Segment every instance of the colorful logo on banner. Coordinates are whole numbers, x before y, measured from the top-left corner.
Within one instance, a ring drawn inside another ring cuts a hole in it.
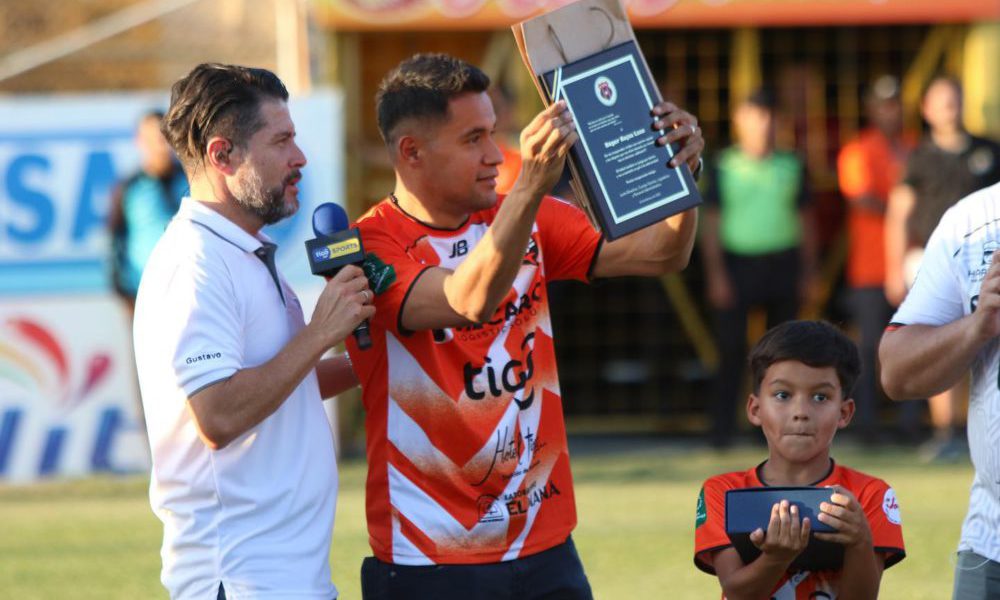
[[[81,366],[70,363],[72,355],[51,329],[31,318],[12,317],[0,324],[0,389],[9,389],[8,397],[48,401],[61,423],[77,408],[91,399],[99,385],[107,380],[113,364],[111,354],[101,351],[93,352]],[[102,411],[90,463],[93,470],[109,470],[111,466],[110,453],[114,435],[126,419],[119,407],[109,407]],[[0,478],[6,474],[26,415],[33,407],[13,405],[5,408],[0,413]],[[37,472],[40,476],[58,472],[69,428],[62,424],[53,424],[46,431]]]
[[[66,350],[53,333],[42,325],[29,319],[12,318],[2,325],[4,334],[0,339],[0,380],[6,380],[32,397],[42,397],[53,398],[61,410],[70,410],[87,399],[93,389],[106,378],[111,366],[111,356],[103,352],[93,353],[84,369],[84,376],[77,386],[72,385]]]

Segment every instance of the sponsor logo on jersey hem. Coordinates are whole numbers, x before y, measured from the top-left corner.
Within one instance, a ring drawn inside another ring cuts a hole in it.
[[[477,499],[477,504],[480,523],[499,522],[504,520],[504,514],[498,502],[498,498],[492,495],[484,494]]]
[[[543,502],[562,494],[554,482],[550,481],[539,487],[535,482],[527,488],[504,495],[502,500],[493,495],[485,494],[480,496],[477,500],[477,508],[480,523],[500,522],[507,518],[527,515],[530,509]]]

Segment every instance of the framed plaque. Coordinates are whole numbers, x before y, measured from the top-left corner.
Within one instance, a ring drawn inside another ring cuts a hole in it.
[[[829,501],[832,493],[830,488],[808,487],[765,487],[734,489],[725,492],[725,525],[727,534],[744,563],[748,564],[757,558],[761,552],[750,540],[750,534],[757,529],[767,530],[773,505],[783,500],[797,506],[800,518],[809,518],[811,529],[808,545],[795,559],[792,564],[793,569],[818,570],[839,569],[843,566],[844,546],[838,543],[820,540],[812,534],[819,532],[828,533],[836,532],[833,528],[819,520],[820,504]]]
[[[666,132],[653,130],[650,110],[660,98],[634,43],[627,42],[612,48],[545,73],[542,82],[552,101],[565,100],[574,118],[580,139],[571,152],[574,171],[586,194],[594,218],[607,239],[612,240],[699,204],[701,199],[687,165],[671,168],[667,164],[674,154],[674,147],[657,145],[656,140]]]
[[[580,0],[574,3],[514,26],[514,33],[525,64],[536,78],[537,86],[545,105],[564,99],[576,123],[579,139],[570,152],[571,183],[581,206],[608,241],[616,239],[700,204],[701,198],[687,164],[674,168],[667,166],[677,147],[656,145],[656,140],[666,132],[652,130],[651,109],[662,100],[619,0]]]

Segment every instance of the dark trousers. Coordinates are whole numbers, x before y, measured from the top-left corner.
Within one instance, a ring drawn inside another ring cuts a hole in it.
[[[800,257],[798,248],[757,256],[743,256],[725,253],[725,265],[735,294],[735,302],[730,308],[716,312],[716,335],[720,357],[719,368],[715,379],[712,412],[712,443],[716,446],[725,446],[731,443],[736,430],[736,408],[746,399],[741,396],[747,357],[747,318],[750,310],[759,307],[765,309],[768,328],[797,317],[799,306]]]
[[[887,301],[882,287],[851,288],[848,300],[853,321],[860,334],[859,349],[862,362],[862,369],[853,393],[856,409],[852,427],[862,439],[873,439],[879,428],[878,414],[883,398],[878,378],[878,346],[884,331],[894,311]],[[915,435],[920,423],[919,402],[902,402],[898,407],[900,428],[904,434],[911,437]]]
[[[1000,600],[1000,563],[995,562],[970,551],[960,551],[958,555],[953,592],[953,600]]]
[[[853,394],[856,406],[854,424],[859,434],[866,438],[875,433],[877,425],[878,409],[881,402],[881,395],[877,377],[877,352],[879,342],[892,314],[892,310],[885,297],[883,287],[864,287],[850,289],[849,305],[854,323],[860,334],[861,372]]]
[[[413,566],[397,565],[383,562],[374,557],[365,558],[361,567],[362,599],[368,600],[592,600],[592,593],[574,544],[571,538],[564,543],[542,552],[515,560],[491,564]]]

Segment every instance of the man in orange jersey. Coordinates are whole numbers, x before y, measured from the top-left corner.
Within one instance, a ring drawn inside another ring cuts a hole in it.
[[[693,246],[697,212],[691,210],[613,242],[604,243],[578,208],[546,195],[560,176],[568,150],[577,139],[576,127],[564,102],[555,103],[535,117],[521,134],[522,173],[508,195],[499,198],[494,188],[502,156],[493,137],[496,117],[487,92],[490,80],[477,67],[441,54],[417,55],[403,62],[383,79],[377,97],[378,123],[396,171],[396,190],[358,221],[366,251],[394,273],[394,282],[376,298],[377,315],[371,324],[372,348],[361,352],[352,341],[347,345],[363,388],[367,435],[367,519],[373,554],[361,567],[364,598],[592,598],[590,588],[570,536],[576,516],[545,282],[560,279],[588,280],[621,275],[657,275],[685,267]],[[681,142],[672,166],[697,165],[704,145],[695,117],[665,102],[651,110],[650,127],[670,131],[656,143]]]
[[[915,138],[903,130],[902,108],[899,81],[894,77],[886,75],[875,80],[865,96],[869,126],[841,150],[838,159],[838,173],[841,192],[848,203],[848,225],[849,247],[846,270],[850,309],[854,323],[860,332],[860,348],[863,367],[854,397],[857,404],[855,423],[860,440],[876,441],[878,407],[880,398],[876,374],[877,347],[884,327],[893,312],[885,296],[884,282],[886,278],[885,217],[890,192],[901,180],[906,159],[916,142]]]
[[[899,507],[893,489],[882,480],[835,463],[829,452],[835,433],[848,425],[855,411],[851,393],[860,369],[859,352],[851,340],[827,322],[789,321],[768,331],[750,353],[753,389],[746,406],[749,421],[762,429],[768,444],[768,459],[752,469],[713,476],[705,481],[697,502],[694,562],[699,569],[718,577],[724,598],[750,598],[871,600],[877,598],[883,570],[905,558]],[[749,536],[761,554],[746,563],[726,533],[726,496],[728,490],[766,486],[812,486],[829,488],[830,498],[819,505],[818,524],[799,516],[797,506],[785,500],[773,505],[766,532],[760,527]],[[831,531],[813,534],[817,539],[844,545],[843,566],[836,570],[802,570],[791,565],[808,544],[811,531],[822,523]]]

